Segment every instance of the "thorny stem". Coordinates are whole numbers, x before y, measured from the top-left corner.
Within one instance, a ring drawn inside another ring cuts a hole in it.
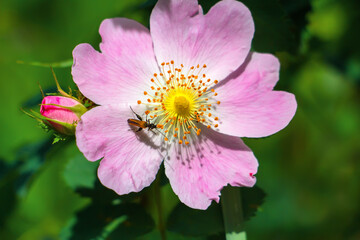
[[[226,235],[226,240],[246,240],[246,234],[244,226],[244,222],[242,205],[240,188],[236,187],[225,187],[221,193],[221,202],[224,222]]]
[[[155,201],[157,209],[158,219],[158,228],[160,232],[161,238],[162,240],[166,240],[166,236],[165,227],[163,216],[162,203],[161,193],[160,186],[160,177],[158,176],[155,181],[154,188]]]

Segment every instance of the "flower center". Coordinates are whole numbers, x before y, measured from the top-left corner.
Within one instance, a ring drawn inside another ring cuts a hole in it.
[[[214,98],[217,94],[212,87],[219,82],[216,80],[213,81],[202,72],[206,67],[205,63],[201,68],[199,64],[196,67],[192,66],[187,69],[181,64],[181,68],[176,68],[173,60],[169,63],[161,63],[161,74],[155,73],[152,79],[151,94],[145,91],[144,95],[148,97],[144,103],[139,99],[137,104],[147,104],[148,110],[144,113],[150,116],[157,125],[158,130],[162,132],[165,141],[176,141],[180,144],[189,144],[189,141],[200,135],[201,129],[198,124],[204,124],[207,128],[218,127],[217,121],[220,119],[214,116],[214,105],[219,105],[221,101],[215,101]]]
[[[176,111],[177,114],[181,116],[188,116],[190,112],[190,104],[189,100],[185,97],[180,95],[181,96],[176,96],[174,100],[174,107]]]

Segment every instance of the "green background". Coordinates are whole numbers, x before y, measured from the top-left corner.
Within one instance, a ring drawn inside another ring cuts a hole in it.
[[[260,162],[257,185],[267,194],[255,217],[246,222],[247,239],[360,239],[360,104],[360,61],[359,0],[333,0],[245,0],[245,4],[249,7],[254,17],[256,33],[253,42],[253,50],[275,54],[281,60],[281,76],[276,89],[295,93],[298,104],[297,113],[287,128],[272,136],[261,139],[245,139]],[[84,233],[97,225],[95,212],[103,206],[105,214],[109,210],[106,205],[76,191],[77,187],[94,188],[96,163],[85,162],[72,140],[51,145],[51,134],[41,130],[35,121],[21,112],[21,108],[37,110],[41,99],[38,83],[48,92],[55,92],[54,82],[49,68],[16,63],[20,60],[27,62],[59,62],[71,60],[73,48],[79,43],[88,42],[98,49],[99,42],[98,27],[103,19],[122,16],[134,19],[147,26],[154,1],[131,0],[78,0],[70,1],[52,0],[2,0],[0,4],[0,96],[1,100],[0,143],[0,239],[102,239],[131,239],[133,235],[126,236],[119,230],[119,235],[102,233]],[[222,229],[213,226],[219,224],[209,219],[218,215],[209,211],[208,224],[196,226],[201,221],[193,223],[194,231],[183,230],[192,213],[179,222],[168,222],[168,239],[223,239]],[[135,215],[133,228],[146,233],[154,227],[151,219],[138,221],[136,216],[152,216],[157,223],[151,200],[144,205],[146,210]],[[168,218],[178,201],[167,184],[162,187],[165,214]],[[69,67],[55,69],[58,78],[64,89],[73,85]],[[72,221],[80,221],[83,217],[86,221],[71,233],[65,231]],[[159,236],[156,229],[140,239],[157,239]],[[217,1],[200,1],[206,11]],[[144,194],[136,197],[143,199],[154,190],[150,187]],[[80,214],[73,220],[76,213],[88,209],[85,216]],[[103,192],[112,192],[105,189],[98,186]]]

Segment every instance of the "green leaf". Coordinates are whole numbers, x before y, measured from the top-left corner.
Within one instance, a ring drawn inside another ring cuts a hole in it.
[[[205,236],[217,234],[223,234],[224,230],[224,225],[221,207],[219,204],[214,203],[206,210],[198,210],[190,208],[180,202],[175,208],[168,218],[167,227],[168,230],[187,236],[197,237],[200,236]],[[243,209],[244,219],[248,220],[255,215],[256,212],[263,202],[266,194],[258,187],[256,186],[252,188],[241,188],[241,198]]]
[[[296,52],[298,47],[298,40],[295,39],[295,34],[293,26],[291,21],[286,15],[286,13],[282,7],[278,0],[270,0],[266,1],[260,0],[241,0],[250,10],[254,20],[255,24],[255,32],[253,41],[252,46],[255,51],[262,52],[269,52],[273,53],[279,51],[285,51]]]
[[[97,178],[94,185],[95,186],[91,188],[82,186],[77,186],[76,191],[79,194],[83,197],[91,198],[93,200],[92,201],[103,204],[110,204],[114,201],[118,199],[119,199],[119,195],[118,195],[112,190],[105,187],[100,183],[98,179]]]
[[[75,218],[70,221],[68,226],[64,228],[60,236],[61,239],[66,240],[79,240],[83,239],[90,240],[94,239],[98,240],[103,239],[121,239],[123,240],[132,239],[150,232],[154,229],[155,225],[151,217],[146,212],[142,206],[138,204],[131,204],[105,205],[93,203],[91,205],[82,210],[77,213]]]
[[[65,141],[66,139],[67,138],[62,135],[58,134],[55,132],[54,134],[54,138],[52,144],[55,144],[61,141]]]
[[[266,194],[262,189],[257,186],[255,186],[251,188],[241,188],[241,193],[244,217],[245,220],[249,220],[250,218],[255,216],[257,211],[264,202],[266,195]]]
[[[155,5],[157,2],[157,0],[148,0],[146,1],[142,4],[138,7],[140,8],[148,8],[152,9]]]
[[[31,193],[31,188],[41,174],[48,166],[49,161],[47,159],[50,150],[64,148],[65,145],[54,147],[51,143],[51,139],[46,139],[25,145],[17,150],[15,159],[12,160],[10,164],[1,159],[0,160],[0,226],[4,224],[7,219],[13,212],[13,210],[19,208],[19,206],[29,199],[29,189]]]
[[[224,231],[224,226],[223,222],[221,209],[219,205],[214,203],[206,210],[199,210],[190,208],[183,204],[179,203],[170,215],[167,224],[167,228],[168,230],[188,236],[196,237],[216,234]]]
[[[91,162],[86,159],[81,153],[78,153],[78,154],[70,159],[69,160],[67,164],[63,173],[63,176],[66,183],[73,189],[84,187],[85,188],[94,188],[96,179],[97,179],[96,171],[98,164],[97,162]]]
[[[17,202],[16,194],[15,189],[15,185],[17,174],[16,172],[12,171],[13,167],[8,164],[6,164],[1,158],[0,161],[0,197],[1,195],[0,202],[0,227],[2,227],[6,221],[8,217],[12,212],[14,209]]]
[[[14,171],[18,174],[16,182],[16,191],[20,196],[24,196],[27,192],[34,177],[39,171],[45,162],[47,153],[52,149],[51,139],[46,139],[38,142],[27,144],[22,147],[18,149],[16,157],[14,161],[13,160],[14,165],[13,167]]]

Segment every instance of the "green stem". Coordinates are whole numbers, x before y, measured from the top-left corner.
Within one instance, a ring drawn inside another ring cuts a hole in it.
[[[241,196],[240,187],[225,187],[221,193],[221,200],[222,210],[225,228],[226,236],[226,240],[246,240],[246,234],[244,226],[243,210],[242,209]]]
[[[158,221],[158,228],[160,232],[161,238],[162,240],[166,240],[166,234],[165,225],[163,217],[162,202],[160,186],[160,177],[158,176],[155,181],[154,188],[155,201],[157,209]]]

